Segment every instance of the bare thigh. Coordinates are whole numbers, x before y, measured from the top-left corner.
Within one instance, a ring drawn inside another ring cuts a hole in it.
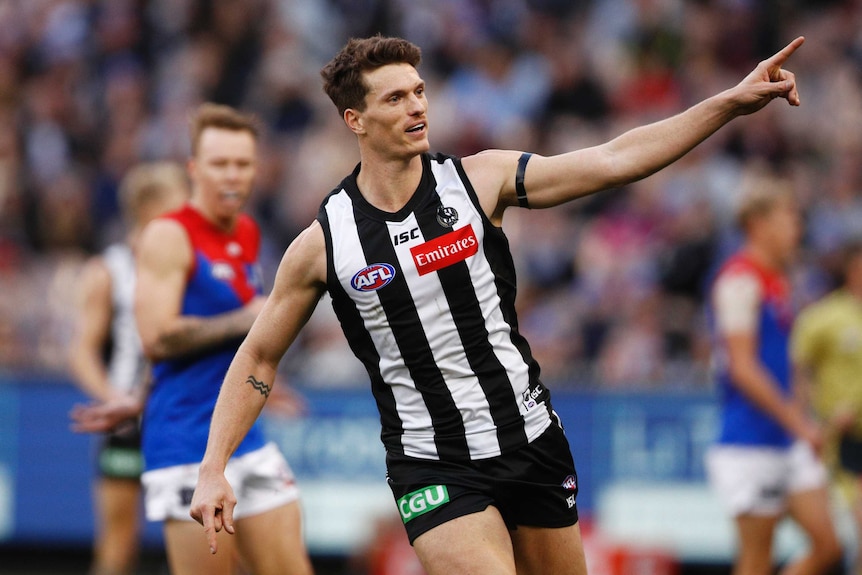
[[[243,561],[255,575],[310,575],[312,571],[311,564],[303,541],[301,521],[301,511],[297,501],[260,514],[236,520],[236,538]]]
[[[832,567],[840,562],[842,555],[842,549],[832,521],[829,493],[827,487],[821,487],[791,494],[788,498],[788,511],[790,515],[806,534],[811,544],[809,551],[806,555],[786,567],[782,573],[786,575],[803,575],[826,572]]]
[[[140,484],[136,481],[106,478],[102,478],[97,481],[95,488],[95,495],[99,519],[103,522],[101,527],[108,536],[119,530],[126,536],[136,536],[139,529],[139,525],[141,490]]]
[[[780,517],[775,516],[740,515],[735,518],[737,529],[739,550],[736,563],[734,568],[733,575],[770,575],[772,571],[772,550],[774,531]]]
[[[217,534],[218,540],[218,550],[217,554],[211,554],[203,529],[198,523],[191,521],[167,520],[164,524],[165,543],[171,575],[199,575],[203,573],[210,575],[233,575],[237,568],[237,553],[236,538],[223,530]]]
[[[494,507],[488,507],[483,511],[459,517],[442,524],[419,536],[414,542],[414,548],[428,575],[451,575],[455,573],[468,573],[472,575],[515,575],[516,571],[514,555],[511,538],[499,511]]]
[[[141,487],[137,481],[107,478],[100,478],[96,484],[95,495],[99,521],[98,538],[96,544],[96,571],[108,573],[130,573],[138,555],[140,523]]]
[[[519,527],[511,533],[518,575],[538,575],[552,573],[556,575],[587,575],[586,563],[579,526],[576,524],[568,527],[558,528]]]

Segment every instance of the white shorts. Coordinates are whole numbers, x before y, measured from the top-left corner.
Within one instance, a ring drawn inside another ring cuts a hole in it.
[[[292,471],[275,443],[268,443],[264,447],[229,460],[224,473],[237,499],[233,518],[248,517],[274,509],[298,499],[299,491]],[[170,519],[188,521],[194,521],[190,514],[190,505],[199,474],[199,464],[188,464],[147,471],[142,476],[146,516],[149,521],[164,521]]]
[[[706,457],[706,469],[710,485],[733,517],[746,514],[766,516],[780,515],[785,511],[787,497],[791,494],[826,487],[828,478],[826,468],[816,456],[808,443],[797,441],[788,449],[731,445],[717,445],[710,448]]]

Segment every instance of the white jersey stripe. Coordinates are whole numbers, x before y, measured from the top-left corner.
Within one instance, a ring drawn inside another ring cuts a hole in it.
[[[330,291],[335,309],[348,334],[352,349],[368,368],[384,428],[382,434],[387,450],[421,458],[442,459],[491,457],[517,449],[538,436],[551,422],[550,395],[538,379],[539,371],[523,338],[517,333],[514,306],[514,271],[503,232],[493,227],[481,211],[473,190],[454,158],[424,156],[422,182],[407,205],[397,213],[384,213],[366,202],[356,186],[356,171],[322,203],[319,219],[326,235]]]

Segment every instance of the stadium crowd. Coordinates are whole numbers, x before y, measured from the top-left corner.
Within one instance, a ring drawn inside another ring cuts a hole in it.
[[[432,148],[459,156],[485,148],[511,148],[551,154],[603,142],[627,128],[667,116],[734,84],[760,60],[800,33],[808,39],[791,63],[800,85],[802,107],[772,106],[742,122],[732,123],[675,165],[637,184],[548,211],[509,210],[505,226],[519,272],[520,322],[547,379],[560,385],[653,386],[707,385],[710,356],[703,296],[715,267],[739,242],[733,215],[734,199],[758,178],[778,178],[796,191],[806,218],[805,248],[793,275],[800,306],[831,288],[837,246],[862,230],[862,8],[860,0],[309,0],[30,0],[0,3],[0,372],[64,372],[71,318],[73,286],[85,257],[121,236],[116,187],[124,172],[141,160],[185,160],[188,151],[186,115],[201,101],[215,101],[255,112],[264,124],[258,185],[250,208],[264,229],[265,272],[270,278],[289,240],[315,217],[321,199],[358,161],[354,144],[321,88],[318,71],[348,37],[379,33],[404,36],[424,48],[421,72],[429,85]],[[295,381],[317,386],[364,385],[367,378],[347,347],[325,300],[282,367]]]

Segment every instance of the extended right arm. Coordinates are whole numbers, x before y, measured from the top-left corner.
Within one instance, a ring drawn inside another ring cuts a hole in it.
[[[323,231],[316,221],[298,237],[286,251],[278,270],[273,290],[267,302],[234,358],[223,382],[212,418],[206,452],[201,465],[199,480],[193,496],[191,515],[204,526],[212,553],[216,551],[215,533],[223,528],[233,534],[233,510],[236,500],[224,476],[224,470],[228,460],[260,413],[273,387],[277,366],[286,351],[310,317],[325,289],[326,259]]]
[[[193,251],[186,232],[179,223],[168,219],[160,219],[152,222],[145,228],[139,243],[137,257],[137,282],[135,300],[136,319],[145,355],[152,361],[157,361],[179,357],[206,350],[247,334],[266,298],[258,297],[237,310],[209,317],[181,315],[182,302],[186,287],[187,277],[193,263]]]

